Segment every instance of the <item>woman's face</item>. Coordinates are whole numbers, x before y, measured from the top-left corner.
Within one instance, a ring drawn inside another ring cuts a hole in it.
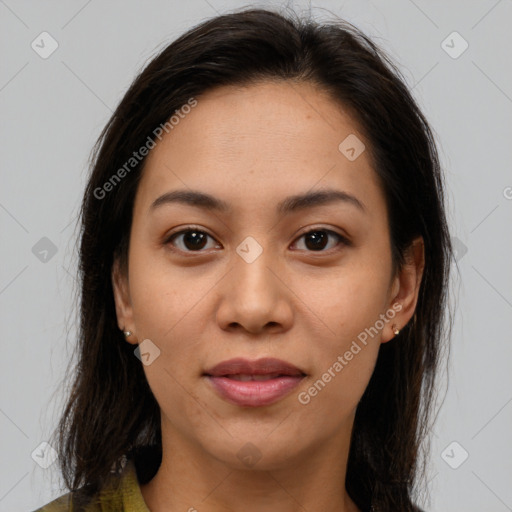
[[[312,85],[283,82],[254,84],[246,88],[223,87],[197,98],[197,103],[148,154],[134,205],[127,276],[114,272],[115,295],[119,327],[134,332],[128,342],[141,344],[145,374],[162,413],[163,439],[186,444],[192,451],[242,469],[253,463],[264,469],[281,467],[327,448],[334,458],[349,437],[356,407],[370,379],[381,343],[394,337],[392,325],[403,327],[414,311],[418,276],[412,271],[393,276],[386,202],[369,159],[368,143],[349,114]],[[298,369],[299,376],[284,368],[263,367],[264,375],[253,381],[254,368],[230,365],[214,376],[209,372],[216,364],[238,357],[253,362],[262,358],[277,358]],[[192,201],[192,192],[207,195],[214,199]],[[190,194],[188,202],[184,195],[168,195],[177,191]]]

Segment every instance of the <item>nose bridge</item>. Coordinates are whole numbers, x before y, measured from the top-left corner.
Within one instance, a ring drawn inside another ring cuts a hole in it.
[[[247,236],[236,248],[236,252],[233,256],[232,267],[229,278],[223,286],[221,301],[217,313],[217,319],[221,328],[228,328],[237,325],[250,333],[259,333],[263,329],[269,327],[283,329],[290,328],[293,316],[291,307],[287,302],[285,296],[286,292],[277,276],[275,255],[266,245],[269,239],[268,235],[257,235],[262,243],[257,240],[255,236]]]
[[[251,295],[253,291],[256,294],[265,294],[273,291],[273,287],[270,282],[276,278],[271,270],[272,264],[275,260],[268,243],[268,237],[262,240],[263,236],[259,235],[260,243],[255,236],[247,236],[236,248],[236,255],[234,258],[234,275],[235,283],[246,289],[247,293]],[[240,293],[244,293],[244,288]]]
[[[216,320],[220,328],[225,330],[240,329],[248,333],[261,335],[265,331],[276,333],[286,331],[292,328],[294,318],[293,295],[286,284],[286,278],[283,271],[285,266],[284,262],[280,260],[280,246],[275,241],[275,232],[260,223],[258,228],[253,228],[252,233],[247,234],[232,250],[229,277],[223,282],[219,291],[219,300],[216,312]]]

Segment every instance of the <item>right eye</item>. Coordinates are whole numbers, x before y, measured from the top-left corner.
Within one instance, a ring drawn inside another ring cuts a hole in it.
[[[191,226],[171,234],[164,242],[165,245],[171,244],[174,247],[178,246],[179,251],[187,253],[194,252],[202,252],[207,242],[208,237],[214,240],[209,234],[195,227]],[[173,242],[178,239],[178,244]]]

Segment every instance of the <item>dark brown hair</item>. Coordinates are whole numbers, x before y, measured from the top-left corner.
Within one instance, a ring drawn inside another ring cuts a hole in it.
[[[312,20],[261,9],[249,9],[218,16],[193,28],[164,49],[137,76],[101,134],[93,153],[93,166],[82,202],[79,257],[80,291],[80,328],[76,347],[78,358],[67,403],[56,433],[60,468],[68,488],[93,493],[103,487],[111,470],[123,456],[137,460],[145,483],[157,472],[161,457],[160,411],[132,345],[126,343],[117,325],[111,278],[112,265],[117,257],[126,269],[133,204],[145,157],[100,199],[97,192],[170,117],[187,102],[218,86],[245,85],[264,80],[283,80],[314,83],[332,96],[334,102],[350,110],[370,145],[369,149],[388,207],[394,269],[402,266],[404,253],[416,236],[422,236],[425,244],[425,267],[415,314],[396,339],[381,346],[374,372],[357,409],[347,469],[346,489],[354,501],[364,511],[372,504],[375,511],[414,511],[414,491],[426,465],[420,465],[421,448],[427,441],[436,394],[435,380],[450,324],[446,322],[448,279],[452,249],[445,215],[443,180],[433,134],[398,69],[380,48],[351,24],[341,20],[321,24]]]

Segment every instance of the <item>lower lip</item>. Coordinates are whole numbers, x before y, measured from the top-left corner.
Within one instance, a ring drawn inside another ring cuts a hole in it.
[[[236,405],[242,406],[257,407],[271,404],[279,400],[291,392],[302,380],[304,376],[283,376],[263,381],[240,381],[225,377],[206,376],[221,397]]]

